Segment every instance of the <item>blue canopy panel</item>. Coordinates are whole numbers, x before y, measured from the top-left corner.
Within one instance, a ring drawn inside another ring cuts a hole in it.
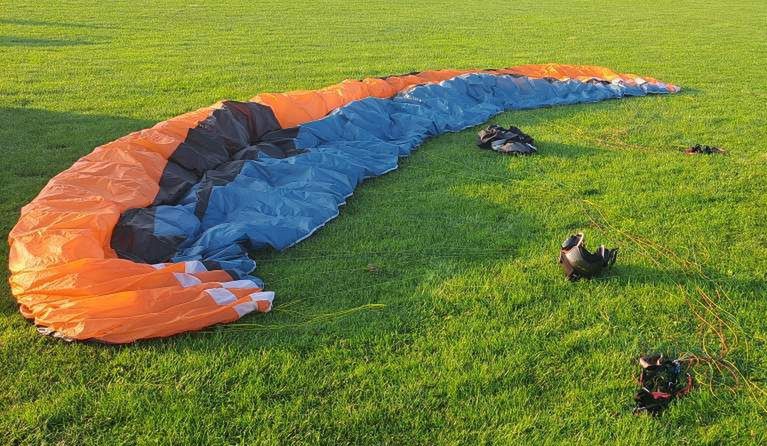
[[[201,179],[177,203],[154,206],[151,210],[154,218],[154,236],[159,240],[172,240],[176,250],[172,262],[200,260],[211,269],[223,269],[238,277],[246,277],[257,265],[248,256],[248,251],[270,247],[281,251],[304,239],[339,214],[339,208],[364,179],[381,175],[397,168],[399,157],[407,156],[427,138],[447,132],[456,132],[482,123],[502,111],[599,101],[624,97],[668,93],[663,84],[630,85],[620,82],[557,80],[488,74],[466,74],[443,82],[414,87],[388,99],[368,98],[349,103],[322,119],[301,125],[294,129],[278,130],[281,143],[287,142],[297,150],[289,157],[272,157],[262,151],[252,160],[242,154],[205,172]]]

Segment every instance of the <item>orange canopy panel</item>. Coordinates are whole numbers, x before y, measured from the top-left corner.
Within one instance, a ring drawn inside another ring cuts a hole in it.
[[[310,151],[294,142],[299,126],[317,121],[355,101],[371,98],[389,98],[423,84],[440,84],[475,74],[492,77],[543,79],[560,82],[570,90],[582,83],[584,94],[604,94],[595,83],[614,84],[629,89],[639,86],[652,86],[648,93],[676,92],[680,88],[646,77],[618,73],[602,67],[547,64],[518,66],[499,70],[438,70],[389,77],[347,81],[317,90],[261,94],[244,103],[225,101],[154,125],[98,147],[49,181],[36,198],[22,208],[20,218],[10,234],[10,284],[23,316],[33,321],[41,332],[72,340],[96,340],[109,343],[124,343],[142,339],[167,336],[236,320],[249,312],[269,312],[274,294],[264,290],[260,280],[234,272],[218,263],[195,260],[174,261],[169,255],[157,257],[159,262],[145,263],[115,245],[115,237],[134,245],[142,242],[135,233],[118,230],[126,219],[159,215],[158,207],[184,204],[183,197],[208,180],[216,188],[232,178],[221,179],[226,173],[211,173],[224,163],[237,160],[239,168],[250,159],[240,149],[254,146],[276,158],[303,155]],[[195,202],[189,212],[200,212],[200,202]]]

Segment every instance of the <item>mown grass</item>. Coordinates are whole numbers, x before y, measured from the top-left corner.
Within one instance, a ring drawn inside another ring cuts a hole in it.
[[[246,2],[229,0],[216,2],[4,2],[0,11],[0,154],[2,158],[0,228],[7,234],[21,209],[51,177],[95,146],[167,118],[226,98],[245,99],[259,92],[318,87],[341,80],[435,68],[495,67],[546,62],[596,64],[652,76],[684,86],[684,94],[502,114],[494,122],[518,125],[539,140],[539,156],[510,159],[474,149],[472,130],[432,139],[402,163],[402,169],[362,185],[336,220],[288,253],[260,253],[258,272],[278,294],[274,312],[243,319],[250,326],[228,327],[120,347],[62,342],[40,336],[20,316],[5,284],[0,309],[0,442],[33,444],[144,443],[177,444],[325,443],[329,444],[622,443],[743,444],[767,442],[765,395],[742,381],[767,387],[766,219],[767,215],[766,95],[767,11],[762,1],[679,1],[671,7],[641,0],[627,5],[586,1],[453,2]],[[715,324],[718,314],[727,322],[728,358],[743,374],[735,391],[732,378],[702,364],[694,370],[700,385],[660,419],[630,414],[637,355],[648,351],[718,355],[717,337],[694,314],[694,308]],[[573,284],[563,281],[555,261],[559,242],[575,230],[587,230],[589,241],[621,246],[617,267],[604,279]],[[625,236],[639,235],[699,264],[707,279],[675,261],[644,254],[648,247]],[[725,146],[728,156],[692,157],[681,154],[678,147],[697,142]],[[697,288],[717,299],[719,307],[706,313]],[[0,261],[7,265],[7,246],[1,248]]]

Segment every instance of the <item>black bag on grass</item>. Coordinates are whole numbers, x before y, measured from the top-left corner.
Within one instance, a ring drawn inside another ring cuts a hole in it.
[[[479,132],[477,138],[477,144],[480,148],[493,150],[500,153],[519,155],[529,155],[537,152],[533,138],[526,134],[517,127],[512,126],[507,129],[495,124],[493,124]]]
[[[640,357],[642,369],[639,380],[640,388],[636,393],[634,398],[636,405],[633,411],[634,414],[648,413],[653,416],[657,416],[668,407],[672,400],[687,394],[692,387],[692,377],[690,373],[684,372],[680,361],[667,359],[662,355]]]

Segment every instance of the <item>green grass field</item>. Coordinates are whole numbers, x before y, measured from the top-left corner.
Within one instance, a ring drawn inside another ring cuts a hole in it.
[[[7,235],[23,207],[56,174],[99,145],[173,116],[228,98],[244,100],[259,92],[321,87],[341,80],[437,68],[484,68],[548,62],[602,65],[682,85],[683,94],[509,113],[498,116],[494,122],[519,126],[538,139],[540,154],[526,158],[503,157],[474,148],[474,129],[429,140],[396,171],[362,185],[335,221],[287,253],[257,253],[259,274],[277,294],[273,313],[246,317],[245,324],[123,346],[73,343],[42,337],[19,314],[5,282],[0,300],[0,444],[387,444],[568,443],[751,444],[767,442],[767,230],[767,74],[767,7],[763,1],[678,1],[672,7],[642,0],[623,4],[587,1],[447,2],[366,1],[64,2],[4,1],[0,9],[0,229]],[[739,370],[736,376],[703,363],[695,367],[696,390],[657,419],[631,415],[638,355],[652,351],[722,357]],[[618,265],[602,280],[566,283],[555,261],[559,243],[575,230],[586,230],[588,240],[621,247]],[[728,156],[685,156],[679,148],[696,142],[728,148]],[[650,253],[660,243],[688,263]],[[2,245],[0,263],[7,265],[8,246]]]

